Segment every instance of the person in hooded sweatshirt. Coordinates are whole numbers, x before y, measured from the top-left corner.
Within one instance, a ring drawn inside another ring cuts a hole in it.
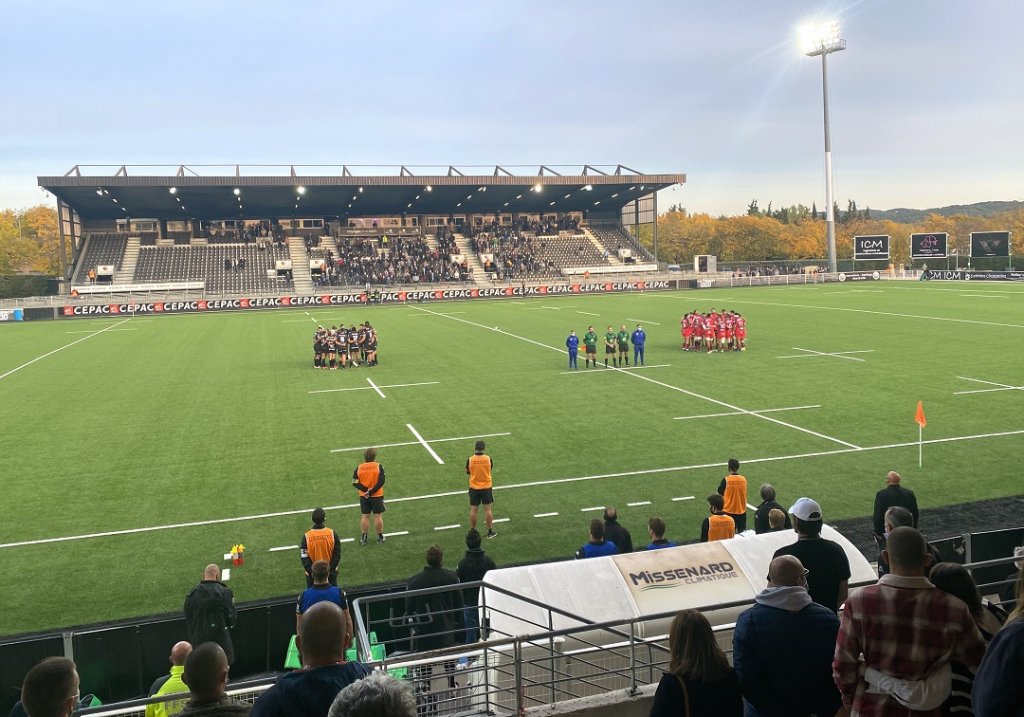
[[[842,705],[841,696],[832,678],[832,662],[840,621],[834,612],[812,601],[806,586],[807,571],[795,556],[781,556],[771,561],[766,588],[755,597],[755,605],[738,617],[733,638],[733,662],[738,674],[746,706],[745,717],[798,717],[812,715],[834,715]]]
[[[353,637],[347,633],[345,616],[339,606],[326,600],[312,606],[304,613],[297,642],[304,668],[283,675],[253,705],[250,717],[326,717],[333,701],[342,689],[370,674],[370,669],[361,662],[345,662],[345,649]]]

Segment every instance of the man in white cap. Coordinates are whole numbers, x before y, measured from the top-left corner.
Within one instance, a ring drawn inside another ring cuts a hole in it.
[[[790,509],[794,531],[798,534],[798,541],[775,551],[774,558],[786,555],[796,556],[809,572],[807,576],[807,588],[813,601],[838,613],[838,609],[846,600],[851,572],[848,559],[843,549],[839,544],[821,537],[823,518],[821,508],[817,502],[807,497],[801,497]]]

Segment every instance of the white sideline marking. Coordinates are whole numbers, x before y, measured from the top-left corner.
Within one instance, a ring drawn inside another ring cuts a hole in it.
[[[855,361],[864,362],[864,359],[848,355],[854,354],[875,352],[872,350],[861,350],[838,352],[830,352],[832,353],[814,351],[797,347],[791,347],[795,350],[805,352],[804,354],[794,355],[777,356],[776,358],[781,359],[830,357]]]
[[[695,496],[683,496],[681,497],[675,497],[671,499],[674,502],[693,500],[695,499]]]
[[[549,512],[547,513],[533,514],[533,518],[539,518],[554,517],[560,514],[557,512]]]
[[[305,323],[305,319],[300,319],[296,320],[288,320],[281,322],[286,324],[295,323]]]
[[[591,312],[581,311],[576,311],[575,313],[584,315],[595,316],[600,316],[600,314]],[[450,312],[448,313],[452,313],[454,312]]]
[[[338,543],[343,543],[354,542],[356,538],[338,538]]]
[[[589,507],[581,508],[580,511],[583,512],[588,512],[593,511],[604,510],[604,506],[592,506],[594,507]]]
[[[309,313],[310,312],[304,312],[307,317],[309,317],[312,322],[319,325],[319,323],[317,319],[312,317]]]
[[[379,387],[373,382],[371,378],[367,377],[367,381],[372,388],[382,399],[386,399],[386,395],[383,392],[380,387]]]
[[[960,379],[999,387],[997,388],[983,389],[964,391],[954,392],[954,395],[962,395],[983,393],[996,392],[1011,390],[1024,390],[1024,386],[1016,386],[978,379],[967,377],[958,376]]]
[[[492,523],[505,523],[510,521],[510,518],[505,517],[507,518],[497,518],[493,519]]]
[[[226,568],[221,571],[221,576],[220,578],[222,582],[226,582],[226,581],[230,580],[231,572],[231,568]]]
[[[759,415],[764,413],[789,411],[820,408],[820,405],[806,405],[804,406],[784,407],[771,409],[755,410],[750,411],[749,413]],[[728,412],[690,416],[673,417],[673,420],[681,420],[698,419],[720,417],[738,415],[747,415],[743,412],[734,411]]]
[[[224,561],[232,560],[232,554],[230,553],[225,553],[223,559]]]
[[[397,447],[413,445],[419,445],[421,441],[404,442],[384,444],[379,444],[347,448],[330,449],[330,453],[361,451],[371,447],[379,448],[390,447]],[[509,431],[499,433],[484,434],[436,439],[430,439],[425,443],[449,442],[454,441],[511,435]]]
[[[281,546],[269,548],[269,552],[275,552],[291,550],[296,550],[300,546],[290,545],[288,546]]]
[[[1004,295],[984,294],[960,294],[961,297],[986,298],[1009,298]]]
[[[751,510],[756,512],[757,508],[753,505],[749,503],[746,504],[748,510]]]
[[[385,538],[401,536],[409,534],[409,531],[395,531],[397,532],[384,533]]]
[[[67,542],[88,539],[147,533],[173,529],[197,527],[309,514],[313,508],[301,509],[180,523],[30,540],[0,544],[1,549]],[[495,490],[529,488],[541,485],[577,482],[603,479],[720,468],[721,462],[636,470],[625,472],[592,475],[496,486]],[[918,441],[905,442],[865,447],[836,449],[823,451],[757,458],[740,458],[741,462],[755,464],[912,447],[919,446]],[[1007,437],[1024,435],[1024,429],[923,440],[923,444],[939,444],[982,439]],[[444,492],[387,499],[391,503],[398,503],[456,496],[465,496],[465,489]],[[359,503],[324,506],[324,510],[337,510],[359,508]],[[509,518],[499,518],[492,522],[508,522]],[[407,530],[403,532],[385,536],[409,534]]]
[[[719,405],[732,410],[756,416],[770,422],[837,443],[853,449],[860,449],[855,444],[779,420],[751,412],[738,406],[650,378],[640,373],[630,372],[620,368],[609,367],[609,369],[645,381],[703,400]],[[492,329],[482,324],[457,317],[449,317],[451,320],[490,330],[495,330],[512,338],[536,345],[543,348],[563,354],[565,350],[499,329]],[[432,313],[438,313],[422,307],[414,307],[421,311]]]
[[[306,393],[310,394],[315,394],[339,392],[367,390],[371,390],[371,387],[357,387],[330,389],[313,390]],[[427,382],[422,382],[401,384],[381,385],[376,387],[376,389],[417,386],[430,385],[438,385],[439,381],[431,381]]]
[[[453,525],[437,526],[432,529],[435,531],[441,531],[446,530],[457,529],[462,526],[459,524],[451,524]]]
[[[424,314],[417,312],[410,312],[405,315],[412,316],[429,316],[428,314]],[[463,311],[454,311],[445,313],[452,314],[463,314],[468,313]]]
[[[670,367],[670,364],[659,364],[655,365],[645,365],[639,366],[617,367],[600,365],[596,368],[603,369],[609,369],[614,368],[621,371],[632,371],[646,369],[666,367]],[[577,370],[559,372],[563,375],[586,374],[593,372],[585,370],[581,372]]]
[[[651,501],[641,501],[635,502],[627,503],[627,507],[636,507],[648,505],[651,505]]]
[[[640,319],[626,317],[626,321],[634,322],[634,321],[640,324],[646,324],[661,325],[660,322],[651,321],[647,321]]]
[[[439,464],[443,466],[444,462],[440,457],[411,424],[406,424],[406,426],[428,452],[436,461]]]
[[[82,334],[93,333],[93,330],[86,330],[82,331],[66,331],[65,334]],[[136,328],[121,328],[119,329],[112,329],[109,331],[113,332],[132,331],[139,330]]]
[[[111,330],[130,320],[129,317],[82,337],[51,351],[30,360],[23,364],[0,375],[1,380],[41,360],[93,337]]]

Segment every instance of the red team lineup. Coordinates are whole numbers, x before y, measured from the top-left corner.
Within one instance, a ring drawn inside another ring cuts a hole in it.
[[[746,319],[736,312],[724,310],[718,313],[714,307],[707,313],[702,313],[696,310],[689,312],[682,317],[680,322],[683,341],[682,347],[684,351],[703,351],[708,352],[741,351],[746,350]]]

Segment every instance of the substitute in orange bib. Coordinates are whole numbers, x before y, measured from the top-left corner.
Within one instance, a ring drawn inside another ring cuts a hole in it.
[[[374,514],[375,529],[377,533],[377,542],[381,544],[385,542],[382,514],[385,510],[383,495],[383,488],[385,481],[385,473],[381,464],[376,461],[376,449],[368,448],[364,453],[364,462],[357,467],[354,472],[352,485],[359,491],[361,516],[360,523],[360,545],[367,545],[370,513]]]
[[[701,542],[709,542],[733,538],[737,532],[733,518],[723,512],[724,501],[721,495],[716,493],[708,496],[707,500],[709,505],[710,515],[704,519],[701,529]]]
[[[740,462],[736,459],[732,458],[728,460],[729,474],[721,482],[718,488],[718,493],[724,498],[724,512],[734,519],[736,532],[740,533],[746,530],[747,492],[747,482],[744,476],[739,474]]]
[[[493,526],[493,489],[492,474],[493,462],[491,458],[484,453],[485,447],[485,442],[481,440],[476,442],[474,455],[467,460],[466,467],[466,472],[469,476],[469,496],[470,508],[469,519],[470,529],[476,529],[478,508],[483,503],[485,520],[487,531],[486,538],[492,538],[496,536]]]
[[[307,587],[313,587],[312,564],[318,561],[326,561],[329,565],[329,571],[328,580],[330,585],[337,587],[338,566],[340,561],[340,541],[336,532],[332,529],[325,527],[325,510],[319,507],[312,512],[313,527],[304,534],[300,546],[300,557],[305,573]]]

